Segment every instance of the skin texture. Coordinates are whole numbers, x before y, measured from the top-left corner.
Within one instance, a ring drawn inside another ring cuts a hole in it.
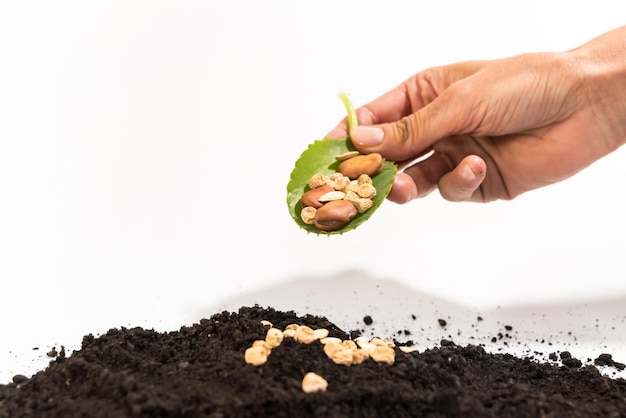
[[[618,148],[626,141],[626,25],[606,33],[577,48],[568,51],[532,53],[496,60],[463,62],[428,69],[415,75],[395,88],[357,110],[359,125],[351,131],[352,142],[358,150],[365,153],[378,152],[385,158],[409,166],[398,174],[388,199],[397,203],[404,203],[427,195],[437,189],[446,200],[486,202],[501,199],[509,200],[525,192],[566,179]],[[347,119],[326,135],[330,138],[345,138],[347,134]],[[432,150],[432,155],[419,163],[409,163]]]

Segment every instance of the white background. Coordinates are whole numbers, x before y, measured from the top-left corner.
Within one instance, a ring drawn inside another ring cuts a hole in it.
[[[611,0],[567,4],[537,0],[515,3],[496,1],[381,2],[377,1],[218,1],[143,1],[46,1],[2,2],[0,12],[0,382],[8,382],[16,373],[31,374],[45,366],[50,347],[78,348],[83,335],[122,326],[174,330],[221,310],[256,303],[285,310],[325,315],[347,329],[360,326],[364,314],[373,314],[377,333],[410,327],[414,341],[426,346],[449,334],[464,343],[478,313],[486,319],[480,326],[488,338],[506,322],[513,324],[516,343],[543,351],[565,344],[576,355],[587,349],[611,352],[625,362],[626,270],[624,263],[626,150],[621,149],[571,179],[506,202],[479,204],[445,202],[437,193],[401,207],[387,201],[365,225],[343,236],[319,237],[300,231],[286,211],[286,185],[294,162],[309,143],[324,136],[345,114],[337,93],[347,91],[357,106],[367,103],[423,68],[464,60],[497,58],[532,51],[567,50],[624,23],[624,7]],[[450,329],[437,329],[436,318],[448,317]]]

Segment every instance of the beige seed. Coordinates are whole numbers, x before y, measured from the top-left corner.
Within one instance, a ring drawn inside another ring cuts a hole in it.
[[[354,205],[359,213],[363,213],[369,209],[373,206],[373,200],[368,198],[359,198],[355,200],[357,201],[351,201]]]
[[[399,349],[403,352],[409,354],[407,353],[417,352],[418,350],[417,348],[413,347],[404,346],[400,346]]]
[[[377,346],[374,344],[370,342],[362,342],[364,343],[360,344],[360,347],[364,350],[371,356],[372,354],[375,350]]]
[[[342,173],[338,172],[336,172],[331,174],[327,177],[331,180],[335,182],[339,179],[345,177]]]
[[[360,155],[359,151],[348,151],[348,152],[338,155],[334,158],[339,161],[343,161],[356,156]]]
[[[316,340],[313,329],[309,327],[304,325],[300,325],[296,330],[294,337],[296,341],[301,343],[308,344]]]
[[[267,341],[261,340],[256,340],[252,343],[252,347],[261,347],[268,356],[271,352],[271,348],[272,349],[271,345],[266,342]]]
[[[308,184],[311,189],[314,189],[321,186],[325,185],[327,180],[327,177],[321,174],[315,174],[309,179]]]
[[[354,338],[354,340],[358,347],[362,347],[362,345],[369,342],[370,341],[369,337],[364,336],[361,336]]]
[[[271,328],[267,331],[265,340],[268,345],[273,348],[279,346],[282,342],[284,337],[282,331],[276,328]]]
[[[285,330],[295,330],[300,326],[297,324],[293,323],[288,325],[285,327]]]
[[[337,352],[345,349],[346,348],[342,346],[340,341],[338,342],[333,341],[325,344],[323,350],[326,355],[330,358]]]
[[[352,184],[350,179],[349,178],[342,175],[334,181],[334,189],[339,191],[346,192]]]
[[[352,351],[352,364],[360,364],[364,361],[368,359],[370,357],[367,351],[361,348],[357,349]]]
[[[246,350],[244,355],[246,363],[251,365],[258,366],[263,364],[268,360],[268,355],[262,346],[254,346],[247,349]]]
[[[340,191],[334,190],[335,191],[328,192],[322,195],[318,198],[319,202],[323,203],[337,200],[341,200],[345,197],[345,193]]]
[[[271,327],[274,325],[269,321],[265,320],[261,320],[261,324],[264,326],[268,326]]]
[[[353,363],[353,350],[345,348],[333,353],[330,357],[333,362],[337,364],[349,366]]]
[[[315,328],[314,333],[315,338],[319,340],[324,338],[328,336],[329,332],[327,329],[316,329]]]
[[[341,339],[337,337],[326,337],[320,339],[320,342],[325,345],[327,344],[334,343],[339,344],[341,343]]]
[[[347,349],[354,350],[355,350],[358,348],[356,342],[352,340],[345,340],[343,341],[342,341],[341,345]]]
[[[286,338],[294,338],[296,333],[296,330],[294,329],[287,329],[283,331],[283,336]]]
[[[313,372],[309,372],[305,374],[305,375],[302,381],[302,390],[306,393],[312,393],[322,391],[326,391],[328,386],[328,382],[321,376]]]
[[[357,183],[358,185],[365,184],[373,184],[373,180],[372,179],[369,175],[365,174],[361,174],[357,179]]]
[[[375,196],[376,194],[376,189],[372,184],[366,183],[365,183],[358,185],[358,186],[356,191],[359,196],[363,198],[371,198]]]
[[[313,207],[309,206],[302,208],[300,216],[303,222],[308,225],[311,225],[315,223],[315,216],[317,209]]]
[[[370,352],[370,357],[377,362],[383,362],[388,364],[393,365],[395,361],[395,352],[392,347],[384,346],[377,346],[371,354]]]
[[[377,346],[388,346],[388,343],[384,340],[378,337],[374,337],[369,341],[373,344]]]

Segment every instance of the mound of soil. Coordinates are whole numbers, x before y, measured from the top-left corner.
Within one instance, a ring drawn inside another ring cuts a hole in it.
[[[238,312],[222,312],[174,332],[161,333],[141,328],[112,329],[102,336],[84,336],[81,349],[66,357],[62,350],[47,368],[29,379],[17,376],[12,383],[0,386],[0,418],[41,417],[210,417],[214,418],[277,417],[583,417],[626,417],[626,380],[609,378],[592,365],[545,363],[501,353],[492,355],[479,346],[458,346],[450,341],[425,351],[407,353],[395,346],[395,362],[391,365],[370,360],[350,366],[339,365],[330,360],[319,341],[304,345],[288,337],[272,351],[265,365],[255,366],[245,363],[244,354],[254,341],[265,338],[268,326],[260,321],[268,321],[281,330],[293,323],[329,330],[329,335],[348,340],[351,336],[324,317],[283,312],[256,306],[240,308]],[[328,381],[327,391],[304,393],[301,383],[304,375],[311,370]],[[604,355],[602,365],[612,363],[611,355]]]

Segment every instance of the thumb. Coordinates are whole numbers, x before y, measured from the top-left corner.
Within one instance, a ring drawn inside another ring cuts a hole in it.
[[[366,126],[356,126],[350,132],[351,141],[358,150],[365,153],[378,152],[386,158],[395,161],[402,161],[410,159],[431,148],[434,143],[442,139],[456,134],[467,133],[472,130],[472,125],[469,121],[473,120],[474,111],[470,101],[459,98],[452,100],[452,95],[446,90],[443,94],[425,106],[413,113],[395,122]]]

